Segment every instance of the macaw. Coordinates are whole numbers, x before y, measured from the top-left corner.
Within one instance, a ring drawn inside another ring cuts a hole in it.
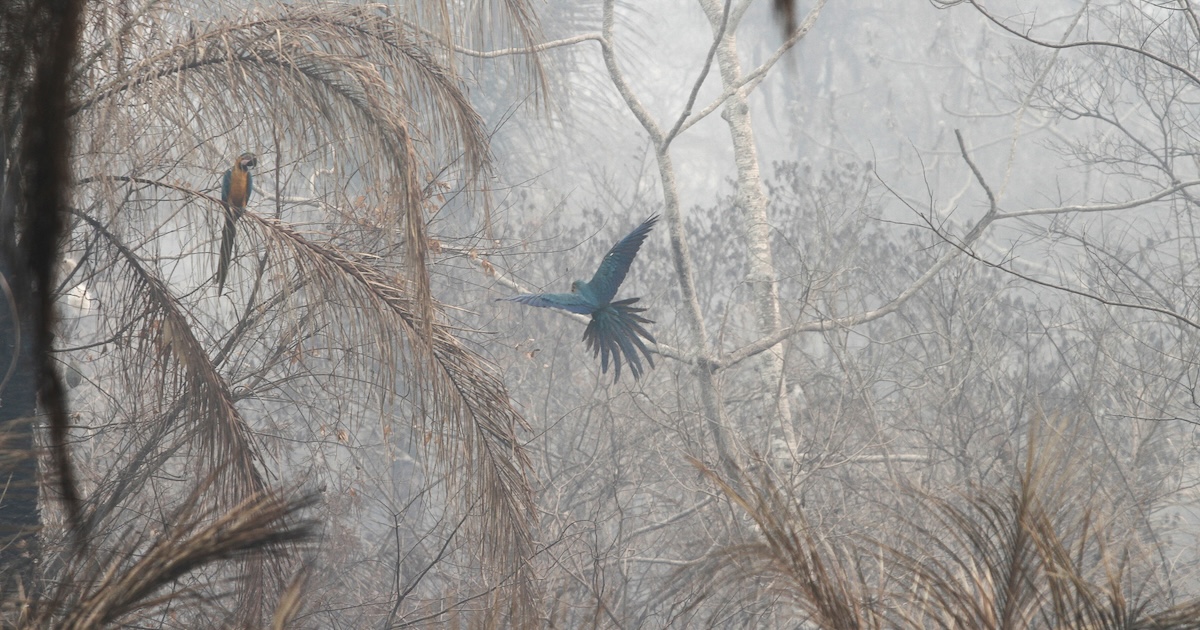
[[[257,164],[256,156],[252,153],[247,152],[240,155],[234,162],[232,168],[225,171],[222,181],[221,197],[225,212],[225,219],[220,250],[217,273],[218,295],[222,292],[233,250],[236,231],[235,223],[243,215],[253,189],[253,177],[250,169]]]
[[[641,351],[652,369],[654,367],[652,358],[641,337],[655,344],[655,338],[641,325],[654,322],[637,314],[647,309],[631,306],[641,298],[631,298],[612,302],[640,247],[660,217],[653,215],[612,247],[603,259],[590,281],[575,280],[571,286],[571,293],[549,294],[524,294],[499,299],[544,308],[556,308],[592,317],[583,336],[594,356],[601,356],[602,373],[607,373],[610,355],[615,368],[614,383],[620,378],[622,352],[636,380],[644,371],[637,350]]]

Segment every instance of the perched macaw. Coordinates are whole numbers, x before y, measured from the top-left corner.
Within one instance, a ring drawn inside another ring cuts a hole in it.
[[[614,383],[620,378],[622,353],[636,380],[641,376],[643,369],[638,352],[639,348],[653,369],[653,360],[641,337],[655,344],[654,337],[641,325],[654,322],[637,314],[647,309],[631,306],[641,298],[612,301],[640,247],[659,218],[656,214],[648,219],[613,246],[605,256],[590,281],[575,280],[571,286],[571,293],[559,294],[525,294],[499,299],[545,308],[556,308],[591,316],[591,320],[584,332],[584,339],[595,356],[601,356],[602,372],[607,373],[610,355],[615,368]]]
[[[253,189],[253,177],[250,169],[257,164],[256,156],[252,153],[247,152],[240,155],[229,170],[225,171],[222,181],[221,197],[225,211],[225,219],[217,271],[218,295],[222,292],[232,255],[236,231],[235,223],[243,215]]]

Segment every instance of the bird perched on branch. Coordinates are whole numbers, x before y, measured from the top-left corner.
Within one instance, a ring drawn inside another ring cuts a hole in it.
[[[240,155],[234,162],[232,167],[224,173],[222,181],[221,197],[225,213],[225,220],[222,236],[217,272],[218,296],[222,293],[224,284],[233,252],[236,229],[236,223],[244,213],[253,189],[253,177],[250,169],[257,165],[257,157],[252,153],[247,152]]]
[[[642,339],[655,343],[655,338],[641,325],[654,322],[638,314],[647,309],[631,306],[641,298],[631,298],[612,302],[640,247],[659,218],[656,214],[645,221],[612,247],[603,259],[590,281],[575,280],[571,286],[571,293],[551,294],[524,294],[500,299],[537,307],[554,308],[591,316],[591,320],[584,332],[584,339],[593,353],[601,358],[602,372],[607,373],[610,355],[615,368],[614,383],[620,378],[622,353],[636,380],[644,373],[638,350],[644,355],[651,368],[655,367],[652,358]]]

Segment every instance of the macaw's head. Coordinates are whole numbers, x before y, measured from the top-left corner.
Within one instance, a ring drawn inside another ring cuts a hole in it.
[[[254,153],[246,152],[239,156],[236,163],[239,168],[243,170],[246,170],[257,165],[257,159]]]
[[[576,280],[572,282],[570,290],[571,290],[571,293],[580,293],[581,287],[585,282],[581,280]]]

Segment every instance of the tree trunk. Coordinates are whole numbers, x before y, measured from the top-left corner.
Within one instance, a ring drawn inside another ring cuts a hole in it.
[[[770,241],[771,230],[767,214],[767,198],[763,190],[756,145],[746,91],[739,89],[727,100],[722,116],[727,122],[732,140],[737,177],[736,205],[742,214],[748,254],[747,284],[751,288],[760,334],[763,338],[777,333],[782,326],[776,273]],[[761,354],[759,369],[762,386],[762,418],[771,426],[768,439],[781,437],[792,453],[797,446],[784,372],[783,344],[779,343]],[[715,51],[723,89],[734,87],[742,80],[736,37],[737,26],[749,2],[731,3],[730,14],[726,19],[723,3],[716,0],[699,0],[709,20],[715,37],[722,37]],[[770,442],[764,446],[764,452],[771,453]],[[723,34],[720,27],[727,18]]]

